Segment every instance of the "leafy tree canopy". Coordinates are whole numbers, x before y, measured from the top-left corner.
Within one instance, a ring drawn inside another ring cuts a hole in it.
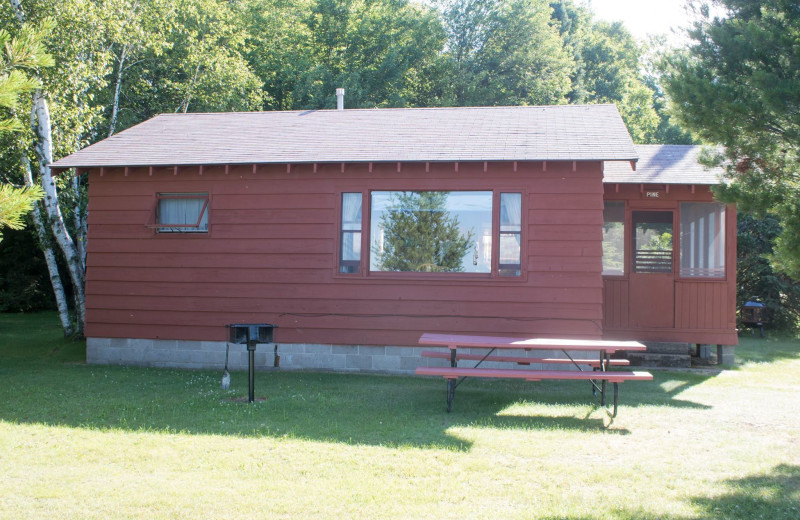
[[[709,160],[725,165],[730,183],[719,188],[716,193],[722,200],[738,202],[743,211],[759,213],[772,211],[782,220],[783,229],[775,244],[774,260],[777,267],[794,278],[800,278],[800,122],[800,3],[787,0],[713,0],[715,5],[724,9],[724,16],[711,16],[707,4],[697,4],[700,17],[689,34],[693,42],[687,51],[673,53],[665,62],[664,85],[673,102],[680,121],[706,142],[723,145],[725,152]]]

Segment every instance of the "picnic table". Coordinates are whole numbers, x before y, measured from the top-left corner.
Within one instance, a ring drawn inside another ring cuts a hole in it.
[[[516,338],[425,333],[420,337],[419,344],[423,345],[448,348],[450,352],[422,351],[422,357],[450,359],[450,367],[418,367],[415,372],[419,375],[440,376],[447,380],[447,412],[451,410],[456,387],[468,377],[501,378],[510,378],[536,381],[558,379],[567,380],[585,380],[590,382],[594,396],[599,395],[602,407],[606,405],[606,393],[607,383],[613,384],[613,409],[610,413],[612,418],[616,416],[618,405],[618,384],[627,381],[653,380],[650,372],[609,370],[611,367],[629,365],[628,360],[612,359],[611,354],[620,351],[644,351],[647,347],[640,342],[629,341],[535,338]],[[534,364],[567,364],[573,366],[572,370],[559,370],[488,368],[480,366],[484,361],[489,361],[527,366]],[[561,350],[565,358],[491,355],[498,350]],[[458,348],[487,349],[486,354],[460,353]],[[596,353],[596,357],[575,357],[569,353],[578,351],[582,354]],[[458,361],[478,361],[472,367],[458,366]]]

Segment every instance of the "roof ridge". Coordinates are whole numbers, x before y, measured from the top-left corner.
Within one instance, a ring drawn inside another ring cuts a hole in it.
[[[489,106],[462,106],[440,107],[384,107],[362,108],[347,108],[343,110],[331,109],[307,109],[263,111],[234,111],[212,112],[168,112],[155,115],[150,120],[161,117],[183,117],[201,115],[254,115],[308,113],[373,112],[402,111],[452,111],[493,110],[549,109],[572,109],[602,107],[616,107],[615,103],[601,103],[591,104],[580,104],[538,105],[511,105]]]

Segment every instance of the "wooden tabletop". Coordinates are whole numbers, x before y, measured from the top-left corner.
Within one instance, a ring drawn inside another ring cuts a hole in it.
[[[495,348],[508,349],[537,349],[541,350],[558,349],[582,351],[597,351],[601,350],[610,353],[622,350],[633,351],[646,351],[646,346],[640,342],[632,341],[570,339],[540,338],[517,338],[482,336],[438,334],[426,333],[421,336],[419,345],[444,346],[454,350],[460,347]]]

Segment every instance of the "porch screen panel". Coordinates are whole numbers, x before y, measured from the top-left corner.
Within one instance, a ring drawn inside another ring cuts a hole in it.
[[[624,234],[625,202],[612,202],[608,201],[604,203],[604,209],[603,240],[602,244],[603,254],[603,275],[624,275],[624,250],[625,238]]]
[[[684,277],[702,277],[721,278],[725,276],[725,205],[717,203],[682,203],[680,210],[680,275]]]

